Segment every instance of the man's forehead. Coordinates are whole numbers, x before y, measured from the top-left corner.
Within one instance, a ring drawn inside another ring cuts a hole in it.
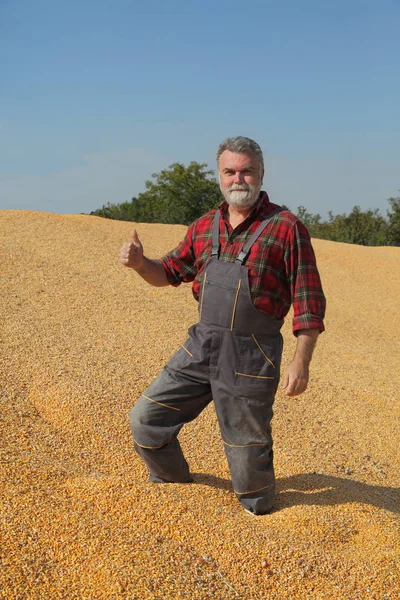
[[[219,165],[221,169],[229,169],[236,168],[234,169],[254,168],[258,168],[258,162],[256,156],[251,152],[247,153],[237,153],[226,150],[221,154]]]

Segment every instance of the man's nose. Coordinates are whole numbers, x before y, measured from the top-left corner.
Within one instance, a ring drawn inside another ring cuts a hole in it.
[[[237,184],[239,184],[243,182],[243,176],[242,172],[239,171],[235,173],[234,183]]]

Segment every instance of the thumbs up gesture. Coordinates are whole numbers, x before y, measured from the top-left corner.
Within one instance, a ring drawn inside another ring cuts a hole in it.
[[[136,269],[140,267],[143,261],[143,247],[141,243],[137,234],[135,228],[131,233],[132,240],[124,243],[120,251],[120,261],[123,265],[127,267]]]

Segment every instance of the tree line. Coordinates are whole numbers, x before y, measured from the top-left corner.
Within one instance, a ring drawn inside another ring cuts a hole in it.
[[[188,225],[221,202],[221,192],[213,171],[208,169],[207,164],[192,162],[186,167],[180,163],[175,163],[158,173],[152,175],[152,179],[145,182],[146,191],[126,202],[119,204],[107,204],[89,214],[95,216],[124,221],[153,223],[184,224]],[[311,237],[367,246],[400,246],[400,197],[388,198],[389,208],[386,216],[382,216],[378,209],[362,211],[359,205],[354,206],[351,213],[334,215],[330,210],[327,220],[323,220],[319,214],[311,214],[303,205],[293,211],[309,230]]]

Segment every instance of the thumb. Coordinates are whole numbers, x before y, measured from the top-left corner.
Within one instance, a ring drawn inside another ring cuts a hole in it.
[[[133,229],[131,233],[132,240],[135,245],[138,246],[140,243],[140,241],[137,233],[135,229]]]

